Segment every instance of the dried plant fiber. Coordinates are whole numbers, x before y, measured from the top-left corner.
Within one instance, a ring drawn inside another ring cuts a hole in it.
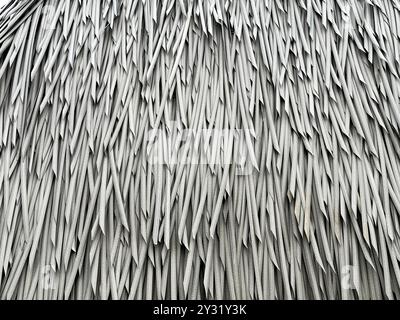
[[[11,0],[0,11],[0,299],[400,299],[400,0],[165,0],[161,1],[139,0]]]

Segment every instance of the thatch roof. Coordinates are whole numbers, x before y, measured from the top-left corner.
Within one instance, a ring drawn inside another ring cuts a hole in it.
[[[66,299],[125,298],[304,299],[400,298],[400,134],[400,0],[264,0],[161,0],[108,0],[96,1],[14,0],[0,10],[0,298]]]

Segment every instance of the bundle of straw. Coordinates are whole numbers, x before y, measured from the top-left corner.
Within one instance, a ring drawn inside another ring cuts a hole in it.
[[[400,299],[400,77],[400,0],[206,0],[95,0],[14,0],[0,10],[0,298],[5,299]]]

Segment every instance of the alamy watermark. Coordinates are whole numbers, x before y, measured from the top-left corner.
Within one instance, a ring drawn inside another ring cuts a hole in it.
[[[174,124],[167,129],[156,129],[148,131],[145,137],[147,161],[152,165],[206,165],[212,168],[221,167],[234,167],[236,175],[248,175],[252,174],[254,168],[254,164],[251,160],[251,151],[248,147],[248,143],[251,132],[247,129],[200,129],[182,128]]]
[[[360,279],[359,270],[358,266],[350,265],[346,265],[341,268],[341,285],[342,289],[347,290],[356,290],[361,287],[360,286]]]
[[[54,290],[56,289],[55,282],[56,276],[55,272],[51,266],[50,265],[46,265],[41,268],[41,270],[39,280],[39,284],[45,291],[50,290]]]
[[[56,27],[56,25],[53,21],[55,17],[56,12],[56,8],[54,5],[50,4],[46,4],[41,11],[42,24],[41,22],[41,24],[44,30],[54,30]]]

